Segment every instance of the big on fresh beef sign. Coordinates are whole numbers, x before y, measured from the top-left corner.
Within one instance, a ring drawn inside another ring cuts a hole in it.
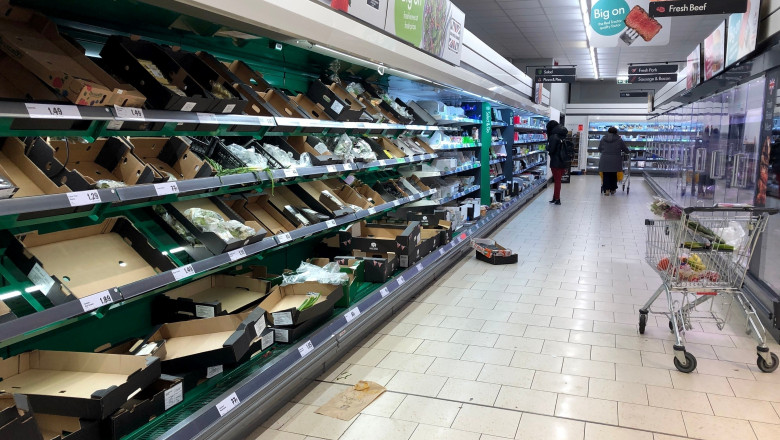
[[[382,29],[424,51],[456,65],[460,64],[465,23],[465,14],[449,0],[318,0],[323,3],[329,4],[334,8],[345,12],[365,22]]]
[[[670,38],[671,18],[654,18],[649,13],[650,5],[655,2],[648,0],[598,0],[593,5],[590,11],[590,26],[588,30],[590,43],[594,47],[628,47],[661,46],[669,44]]]

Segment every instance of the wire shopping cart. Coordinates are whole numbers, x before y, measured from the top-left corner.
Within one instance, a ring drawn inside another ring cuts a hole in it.
[[[623,154],[623,161],[624,161],[623,165],[624,173],[622,189],[627,195],[630,194],[631,171],[631,167],[632,159],[631,154]]]
[[[695,370],[697,363],[695,356],[686,351],[682,337],[685,331],[692,329],[692,320],[714,320],[719,330],[723,330],[729,318],[732,305],[738,304],[746,315],[746,334],[753,334],[757,341],[757,365],[762,372],[774,372],[780,364],[778,356],[770,352],[766,344],[766,330],[760,321],[753,306],[741,290],[750,260],[760,236],[766,229],[769,217],[778,213],[778,209],[764,209],[748,207],[716,206],[707,208],[685,208],[679,220],[646,220],[647,231],[646,260],[661,276],[663,283],[640,310],[639,323],[640,334],[644,334],[649,314],[663,314],[669,319],[669,326],[676,339],[674,347],[674,365],[680,372],[689,373]],[[666,310],[654,311],[650,308],[665,293]],[[716,307],[715,298],[719,298],[723,301]],[[708,311],[702,310],[709,301]],[[728,243],[721,236],[729,237]]]

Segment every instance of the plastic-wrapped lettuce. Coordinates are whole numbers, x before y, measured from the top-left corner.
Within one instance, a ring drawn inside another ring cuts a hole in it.
[[[95,187],[97,189],[110,189],[115,188],[126,187],[127,185],[123,182],[116,181],[112,180],[100,180],[96,182]]]
[[[270,155],[284,168],[299,168],[312,166],[311,156],[307,153],[300,154],[300,160],[295,160],[292,153],[287,152],[274,145],[268,144],[264,144],[263,149]]]
[[[377,157],[375,153],[370,146],[364,139],[360,138],[355,138],[355,141],[353,143],[353,153],[354,157],[362,159],[368,161],[376,161]]]
[[[342,159],[346,162],[349,161],[349,162],[354,161],[353,142],[347,134],[343,134],[331,140],[331,150],[334,155]]]
[[[154,212],[158,214],[165,222],[175,230],[177,234],[183,238],[192,245],[199,244],[198,240],[190,233],[184,225],[183,225],[166,211],[161,205],[157,205],[153,207]]]
[[[365,91],[364,87],[361,84],[353,82],[346,86],[346,90],[356,96],[358,96],[364,93]]]
[[[322,267],[306,262],[302,262],[299,267],[294,273],[283,275],[283,279],[282,286],[294,284],[300,284],[306,282],[317,282],[323,284],[346,284],[349,279],[348,274],[340,272],[340,267],[338,263],[332,262]]]
[[[247,149],[235,144],[231,144],[226,147],[229,151],[247,165],[248,167],[259,170],[264,170],[269,168],[268,163],[266,158],[252,149]]]
[[[397,112],[401,115],[408,118],[412,118],[412,116],[405,108],[401,106],[394,100],[393,100],[391,96],[385,93],[381,95],[381,98]]]
[[[240,222],[235,220],[226,221],[217,213],[213,211],[197,208],[190,208],[183,212],[184,216],[200,229],[205,232],[211,232],[216,234],[227,243],[235,240],[245,240],[255,235],[256,231]]]

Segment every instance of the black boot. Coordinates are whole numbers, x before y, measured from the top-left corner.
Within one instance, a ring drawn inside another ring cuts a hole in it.
[[[553,202],[555,203],[552,204],[557,205],[561,205],[561,200],[559,199]]]

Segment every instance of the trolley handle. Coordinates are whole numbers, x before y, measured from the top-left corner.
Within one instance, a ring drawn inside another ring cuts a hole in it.
[[[776,208],[761,208],[742,206],[744,207],[720,207],[715,206],[711,207],[692,207],[684,208],[683,210],[687,215],[696,212],[750,212],[750,213],[774,215],[780,213],[780,209]]]

